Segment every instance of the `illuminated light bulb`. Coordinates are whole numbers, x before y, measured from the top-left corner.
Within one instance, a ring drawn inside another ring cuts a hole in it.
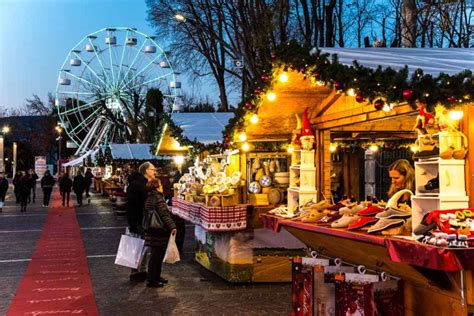
[[[258,116],[257,114],[253,114],[250,118],[250,122],[253,124],[257,124],[259,120]]]
[[[384,112],[390,112],[392,108],[391,107],[391,106],[386,103],[385,103],[382,109]]]
[[[247,136],[245,132],[241,132],[238,137],[240,138],[238,139],[242,142],[243,142],[247,140]]]
[[[415,153],[416,152],[420,149],[419,148],[416,144],[412,144],[410,147],[410,150]]]
[[[293,153],[295,149],[294,148],[292,145],[289,145],[287,149],[288,154],[289,153]]]
[[[334,144],[330,144],[329,149],[330,152],[333,153],[337,150],[337,146]]]
[[[374,144],[370,146],[369,149],[372,153],[374,153],[378,151],[378,146]]]
[[[250,145],[246,142],[242,145],[241,149],[246,152],[247,151],[249,151],[250,147]]]
[[[453,110],[449,112],[449,116],[451,120],[458,120],[462,119],[463,115],[464,114],[462,110]]]
[[[288,80],[289,79],[287,74],[288,73],[284,72],[280,74],[279,77],[279,81],[282,83],[286,83]]]
[[[267,99],[270,101],[275,101],[276,99],[276,94],[273,92],[269,92],[267,95]]]
[[[317,82],[316,80],[316,85],[320,86],[324,86],[325,84],[325,82],[320,80],[318,80]]]
[[[184,156],[178,155],[179,156],[175,156],[173,159],[175,163],[175,164],[180,165],[182,165],[183,164],[185,159],[184,160]]]
[[[350,96],[354,97],[356,94],[355,90],[352,88],[351,88],[347,90],[347,94]]]

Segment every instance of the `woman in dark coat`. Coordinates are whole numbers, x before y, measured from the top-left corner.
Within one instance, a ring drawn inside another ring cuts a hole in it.
[[[46,207],[49,205],[50,198],[53,187],[55,183],[55,181],[48,169],[45,173],[41,180],[41,187],[43,191],[43,206]]]
[[[150,229],[145,232],[145,244],[150,247],[151,252],[148,264],[147,283],[147,287],[163,287],[163,285],[169,281],[161,277],[162,264],[165,254],[170,234],[176,235],[176,227],[163,196],[163,190],[160,182],[157,178],[150,181],[145,185],[148,192],[148,196],[145,203],[145,208],[144,219],[148,218],[147,214],[151,211],[156,210],[166,228],[162,229]]]
[[[17,171],[16,174],[15,174],[12,182],[14,186],[14,192],[16,199],[16,203],[20,203],[20,181],[22,174],[21,176],[21,171]]]
[[[59,182],[60,190],[62,193],[62,206],[65,206],[65,202],[67,202],[67,206],[69,207],[69,204],[70,194],[73,183],[69,176],[67,172],[62,175],[60,180]]]
[[[89,198],[90,196],[89,192],[92,181],[94,177],[92,173],[90,168],[87,168],[87,170],[84,176],[85,180],[85,189],[86,197]]]
[[[21,208],[21,212],[26,212],[26,208],[30,194],[31,188],[31,183],[30,176],[24,171],[22,171],[18,186],[19,190],[20,204]]]
[[[39,177],[33,169],[31,169],[27,172],[29,173],[30,187],[31,193],[28,197],[28,203],[32,202],[31,201],[31,196],[32,194],[33,199],[32,199],[34,204],[35,203],[36,193],[36,183]]]
[[[8,190],[8,185],[9,187],[8,181],[3,172],[0,172],[0,204],[1,204],[0,208],[0,212],[2,212],[3,205],[5,200],[5,196]]]
[[[86,185],[85,183],[85,179],[83,176],[81,171],[79,171],[77,175],[74,178],[73,185],[73,189],[76,195],[78,206],[82,206],[82,201],[83,193],[85,189]]]

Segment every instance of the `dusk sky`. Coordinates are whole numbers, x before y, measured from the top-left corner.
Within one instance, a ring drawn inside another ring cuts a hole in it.
[[[75,45],[86,35],[106,27],[116,26],[135,27],[140,31],[149,35],[154,34],[146,19],[147,8],[144,0],[4,0],[0,0],[0,107],[7,108],[18,107],[24,104],[26,98],[31,98],[33,93],[38,94],[43,101],[47,101],[47,92],[55,92],[58,72],[70,49]],[[165,48],[165,44],[158,38],[157,43]],[[210,95],[211,100],[217,100],[217,95]],[[200,92],[203,97],[211,92]],[[199,93],[195,87],[193,91]],[[182,87],[186,87],[185,81]]]

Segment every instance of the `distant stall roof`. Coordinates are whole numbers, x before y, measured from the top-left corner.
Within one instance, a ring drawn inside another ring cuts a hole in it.
[[[385,68],[390,67],[397,70],[403,68],[406,64],[411,73],[418,68],[421,68],[425,74],[430,74],[434,76],[444,73],[451,75],[457,74],[467,69],[474,70],[474,49],[470,48],[320,48],[323,53],[338,54],[340,64],[352,65],[354,60],[365,67],[374,68],[381,66]],[[311,51],[316,53],[316,48]]]
[[[203,144],[207,144],[223,140],[222,132],[229,121],[234,116],[234,112],[220,112],[198,113],[172,113],[171,117],[175,124],[183,129],[183,135],[190,140],[196,140]]]
[[[149,160],[160,159],[154,155],[150,152],[151,144],[110,144],[110,147],[113,159],[134,160]]]

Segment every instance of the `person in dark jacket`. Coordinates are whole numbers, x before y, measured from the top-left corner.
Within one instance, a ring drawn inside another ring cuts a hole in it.
[[[14,186],[14,192],[16,199],[16,203],[20,203],[20,181],[22,174],[21,176],[21,171],[17,171],[14,177],[12,182]]]
[[[28,203],[32,202],[31,201],[31,195],[33,203],[35,203],[36,193],[36,183],[39,177],[33,169],[30,169],[28,172],[30,180],[30,193],[28,196]]]
[[[2,212],[2,210],[5,199],[6,194],[8,190],[8,185],[9,187],[8,181],[3,172],[0,172],[0,204],[1,204],[0,208],[0,212]]]
[[[91,184],[92,184],[92,180],[94,177],[92,173],[90,168],[87,168],[87,170],[84,176],[85,180],[85,188],[86,198],[89,198],[90,196],[89,192]]]
[[[170,234],[176,235],[176,226],[171,216],[171,214],[164,199],[162,186],[159,179],[153,179],[146,184],[146,187],[148,194],[145,204],[145,212],[144,217],[147,218],[147,213],[153,211],[157,212],[165,226],[163,229],[150,229],[145,232],[145,245],[151,247],[150,256],[148,264],[147,279],[147,287],[163,287],[168,281],[161,277],[162,264],[165,254]]]
[[[70,194],[73,183],[69,176],[67,172],[62,175],[60,180],[59,182],[60,190],[62,193],[62,206],[65,206],[65,202],[68,208],[69,206]]]
[[[26,212],[26,208],[30,194],[31,190],[31,182],[30,175],[28,174],[24,171],[22,171],[18,186],[19,186],[19,190],[20,202],[21,212]]]
[[[77,175],[74,178],[73,184],[73,188],[74,192],[76,195],[78,206],[82,206],[82,202],[83,194],[84,191],[86,186],[85,183],[85,179],[80,170]]]
[[[150,162],[146,162],[139,166],[138,172],[134,172],[128,176],[127,180],[129,184],[127,188],[127,193],[126,214],[130,233],[136,234],[143,236],[142,222],[144,206],[148,194],[145,186],[148,181],[154,179],[156,168]],[[136,269],[132,269],[130,276],[130,281],[145,281],[147,273],[144,271],[139,271]],[[145,260],[141,261],[145,264]]]
[[[44,175],[41,180],[41,187],[43,191],[43,207],[47,207],[49,204],[50,199],[52,190],[55,183],[55,181],[49,170],[46,170],[45,174]]]

